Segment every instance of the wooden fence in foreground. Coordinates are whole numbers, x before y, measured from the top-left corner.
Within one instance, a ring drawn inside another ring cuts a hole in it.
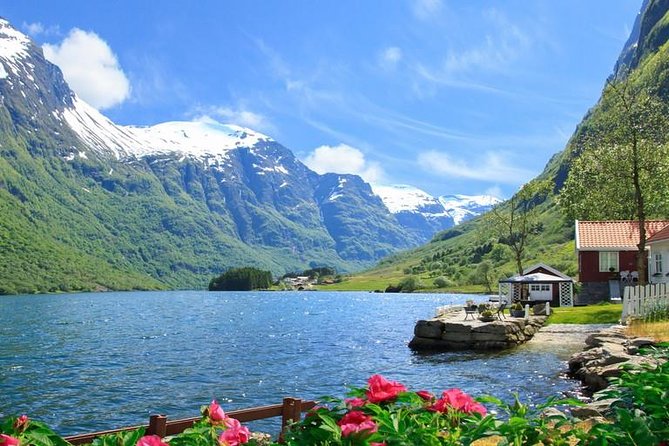
[[[662,282],[657,284],[650,284],[643,286],[628,286],[624,288],[623,303],[623,309],[621,321],[625,324],[629,317],[638,317],[643,318],[648,316],[654,312],[659,310],[669,308],[669,287]]]
[[[246,422],[282,416],[282,434],[288,423],[299,421],[302,413],[311,409],[316,405],[316,401],[305,401],[295,398],[284,398],[282,404],[271,405],[237,410],[226,412],[229,417],[234,418],[241,422]],[[193,426],[202,417],[195,417],[170,421],[163,415],[151,415],[148,425],[140,425],[65,437],[65,439],[74,445],[79,445],[91,443],[98,436],[137,429],[142,427],[146,428],[146,435],[157,435],[163,437],[178,434]]]

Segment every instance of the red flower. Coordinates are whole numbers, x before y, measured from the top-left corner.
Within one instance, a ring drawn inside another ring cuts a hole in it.
[[[364,434],[368,435],[377,431],[378,427],[371,417],[360,411],[355,410],[349,412],[345,415],[336,423],[341,427],[343,437],[347,437],[354,434]]]
[[[161,438],[157,435],[148,435],[140,438],[136,444],[136,446],[168,446],[167,444],[163,442]]]
[[[425,390],[420,390],[422,391],[417,391],[416,394],[424,400],[427,401],[431,401],[435,399],[435,395],[430,392]]]
[[[389,381],[380,375],[377,374],[370,377],[368,381],[368,388],[366,395],[369,402],[378,403],[394,399],[401,392],[406,392],[407,390],[405,386],[397,382]]]
[[[354,398],[349,398],[345,400],[345,402],[349,408],[357,407],[361,407],[365,405],[366,401],[361,398],[358,397]]]
[[[21,431],[26,428],[29,421],[29,417],[24,414],[17,418],[17,419],[14,424],[14,428],[17,430]]]
[[[441,412],[447,412],[450,410],[454,410],[469,414],[472,413],[478,413],[484,417],[487,411],[484,406],[473,400],[473,398],[459,389],[450,389],[443,392],[441,397],[435,404],[430,407],[430,410]]]
[[[220,446],[237,446],[248,442],[249,440],[250,432],[248,428],[244,426],[237,420],[233,418],[227,418],[225,422],[227,428],[219,437],[218,441]]]
[[[0,434],[0,446],[19,446],[20,444],[19,440],[18,439],[5,434]]]
[[[207,409],[207,413],[209,418],[213,424],[219,423],[225,421],[227,417],[225,413],[219,404],[214,399]]]

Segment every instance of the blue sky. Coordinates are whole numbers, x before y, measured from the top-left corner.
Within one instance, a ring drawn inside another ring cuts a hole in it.
[[[379,184],[412,184],[434,195],[491,193],[507,198],[524,182],[539,174],[551,156],[563,148],[578,122],[597,99],[633,24],[642,0],[488,0],[292,0],[110,1],[0,0],[0,14],[45,47],[46,56],[60,65],[74,90],[117,123],[143,125],[208,117],[253,128],[276,138],[315,170],[354,173]]]

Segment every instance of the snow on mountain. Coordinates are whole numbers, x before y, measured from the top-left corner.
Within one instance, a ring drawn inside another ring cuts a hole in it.
[[[488,195],[478,195],[472,196],[457,194],[453,195],[447,195],[439,197],[439,201],[447,212],[452,216],[457,225],[476,216],[486,212],[497,204],[503,202],[499,198]]]
[[[246,128],[228,124],[222,124],[212,120],[167,122],[148,127],[126,126],[117,125],[78,97],[73,100],[74,106],[64,109],[62,116],[79,137],[94,150],[103,153],[111,151],[117,159],[132,157],[140,158],[151,155],[179,154],[199,159],[225,157],[225,152],[241,147],[251,148],[261,141],[273,141],[270,137]]]
[[[426,192],[415,187],[407,185],[400,185],[386,186],[374,185],[373,188],[375,194],[379,196],[390,211],[395,214],[403,211],[418,212],[427,208],[433,208],[434,206],[441,207],[438,200]]]
[[[11,26],[7,20],[0,18],[0,56],[10,69],[16,72],[17,67],[16,64],[18,60],[29,56],[30,40],[28,37]],[[6,73],[5,69],[2,70]]]

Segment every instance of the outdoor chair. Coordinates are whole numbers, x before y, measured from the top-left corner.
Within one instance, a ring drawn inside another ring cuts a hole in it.
[[[500,304],[495,314],[496,315],[498,319],[506,318],[504,314],[504,311],[506,307],[508,304],[507,302],[504,302]]]
[[[465,306],[464,309],[466,314],[465,315],[465,319],[466,321],[471,314],[473,320],[475,320],[478,311],[478,307],[476,305],[473,305],[469,306]]]

